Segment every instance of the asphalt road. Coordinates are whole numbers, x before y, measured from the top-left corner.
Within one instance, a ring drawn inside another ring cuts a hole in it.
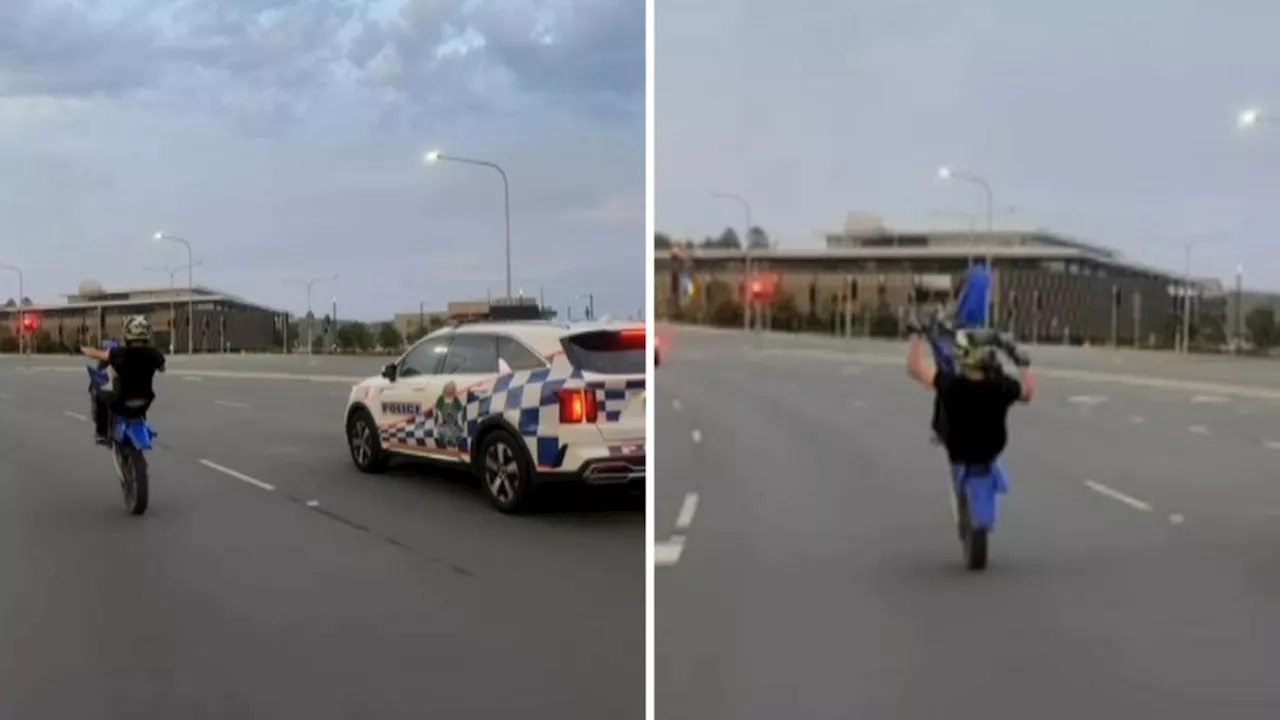
[[[179,354],[168,356],[169,370],[174,371],[187,371],[198,373],[294,374],[299,375],[340,377],[345,382],[379,374],[384,365],[396,358],[389,356],[343,356],[290,354],[286,355],[254,354],[249,355],[219,354],[189,356]],[[78,355],[45,355],[21,356],[0,354],[0,368],[57,367],[81,373],[84,363]]]
[[[500,516],[465,479],[415,468],[377,477],[361,476],[350,464],[341,430],[346,384],[192,375],[172,372],[160,380],[151,420],[161,433],[152,455],[152,509],[141,519],[126,515],[108,454],[92,445],[83,368],[11,358],[0,364],[0,479],[0,557],[5,589],[0,595],[0,718],[190,719],[261,718],[643,718],[644,709],[644,519],[635,501],[596,495],[567,496],[544,512],[527,517]]]
[[[656,378],[655,497],[657,511],[656,710],[662,720],[733,718],[1055,719],[1060,718],[1271,718],[1280,710],[1280,686],[1273,679],[1280,656],[1280,549],[1280,403],[1267,394],[1280,368],[1255,361],[1142,360],[1094,350],[1037,349],[1045,374],[1036,404],[1015,409],[1007,462],[1013,488],[1003,502],[989,570],[979,575],[963,571],[953,528],[942,451],[926,441],[930,396],[906,379],[898,346],[799,339],[765,338],[665,329],[668,355]],[[1077,372],[1158,377],[1165,385],[1140,385],[1109,378],[1080,379]],[[1234,394],[1213,394],[1177,378],[1236,387]]]

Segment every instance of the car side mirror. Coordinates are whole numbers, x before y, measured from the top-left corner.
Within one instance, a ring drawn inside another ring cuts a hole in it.
[[[381,376],[391,382],[395,382],[397,378],[397,367],[396,363],[389,363],[383,367]]]
[[[510,365],[505,359],[499,358],[499,373],[503,375],[507,375],[512,373],[513,371]]]

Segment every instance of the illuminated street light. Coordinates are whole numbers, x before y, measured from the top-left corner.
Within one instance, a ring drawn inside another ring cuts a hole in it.
[[[194,260],[192,246],[186,239],[168,234],[163,231],[155,232],[153,239],[157,242],[169,241],[181,244],[186,248],[188,256],[187,268],[188,272],[188,355],[194,355],[194,290],[193,269],[197,264]]]
[[[437,149],[429,151],[423,156],[424,164],[430,165],[442,161],[453,162],[484,167],[494,170],[501,176],[504,192],[504,200],[506,247],[506,295],[509,300],[512,296],[511,258],[510,204],[509,199],[509,185],[507,175],[502,167],[491,161],[448,155]]]

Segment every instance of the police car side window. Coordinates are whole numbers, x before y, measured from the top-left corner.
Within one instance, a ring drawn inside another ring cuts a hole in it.
[[[408,377],[437,374],[439,367],[447,352],[450,344],[451,336],[445,336],[435,339],[429,339],[420,343],[408,353],[401,362],[398,377]]]
[[[546,363],[538,356],[517,340],[511,337],[499,336],[498,341],[498,356],[514,371],[535,370],[545,367]]]
[[[498,372],[497,339],[495,335],[484,333],[467,333],[456,335],[448,350],[441,373],[446,375],[463,374],[485,374]]]

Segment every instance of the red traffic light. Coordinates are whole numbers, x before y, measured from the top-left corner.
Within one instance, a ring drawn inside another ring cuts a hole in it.
[[[23,331],[28,332],[35,331],[39,326],[39,316],[32,314],[24,314],[22,320],[21,326]]]

